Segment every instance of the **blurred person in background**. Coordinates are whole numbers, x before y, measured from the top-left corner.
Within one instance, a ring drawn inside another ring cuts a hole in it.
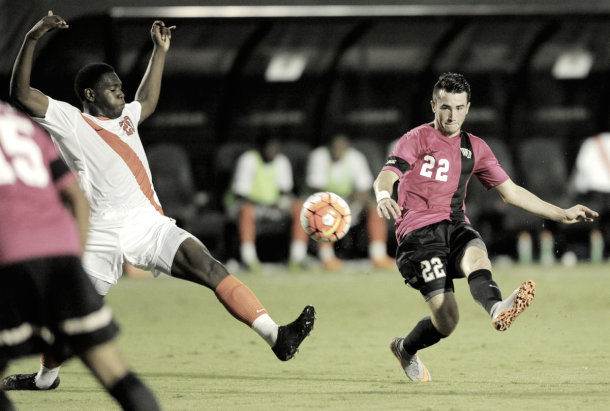
[[[103,386],[119,403],[124,410],[154,411],[160,408],[152,392],[128,367],[115,340],[118,330],[109,308],[105,306],[82,267],[80,257],[88,234],[89,204],[78,184],[76,177],[60,159],[48,134],[28,117],[0,101],[0,277],[2,281],[0,292],[0,376],[2,377],[10,361],[28,355],[51,352],[55,358],[65,360],[77,355]],[[32,378],[24,380],[18,376],[7,377],[0,386],[0,410],[10,411],[15,409],[4,391],[13,389],[16,385],[32,390],[37,389]],[[59,376],[50,381],[56,387],[59,383]]]
[[[132,103],[126,103],[121,81],[112,67],[103,63],[88,64],[76,74],[74,89],[83,106],[83,110],[53,99],[30,85],[34,50],[38,40],[52,29],[69,29],[65,20],[51,12],[28,31],[14,66],[10,86],[11,97],[32,117],[50,133],[62,159],[79,177],[81,186],[91,205],[88,236],[83,255],[83,266],[99,295],[105,295],[121,276],[124,262],[146,270],[199,284],[214,292],[220,303],[237,319],[253,329],[272,349],[277,358],[283,361],[293,358],[300,345],[313,328],[315,309],[308,305],[295,321],[285,326],[276,324],[251,290],[234,276],[212,256],[206,246],[190,233],[176,226],[175,221],[165,216],[151,182],[150,170],[137,127],[155,111],[160,95],[162,75],[173,29],[156,20],[149,31],[153,46],[152,56]],[[44,359],[40,373],[23,375],[13,389],[29,389],[34,383],[38,389],[52,389],[59,371],[59,363],[49,358],[54,367],[46,366]]]
[[[375,201],[372,193],[373,179],[368,162],[364,154],[352,147],[349,137],[344,133],[338,133],[333,135],[328,144],[314,149],[310,154],[307,165],[306,178],[306,184],[311,192],[327,191],[335,193],[348,202],[352,213],[352,225],[360,218],[364,218],[369,239],[368,249],[370,261],[373,267],[390,270],[396,269],[395,260],[387,254],[387,244],[388,228],[386,222],[377,215]],[[342,261],[335,256],[334,243],[317,243],[320,259],[324,268],[330,271],[340,270],[343,265]]]
[[[607,212],[610,208],[610,133],[606,132],[588,138],[584,140],[579,150],[571,178],[571,189],[581,201],[589,203],[600,212],[601,216],[594,228],[590,232],[589,240],[590,246],[590,257],[592,262],[601,262],[607,255],[605,248],[610,242],[610,216]]]
[[[260,271],[260,262],[256,248],[256,230],[257,224],[266,221],[284,225],[288,219],[290,222],[291,242],[289,254],[289,263],[292,268],[298,268],[304,261],[307,256],[308,236],[302,228],[300,222],[300,213],[303,202],[292,193],[294,187],[292,167],[290,161],[281,151],[281,144],[279,140],[266,133],[257,138],[257,148],[245,152],[237,159],[230,191],[226,204],[230,217],[237,220],[241,260],[252,271]]]

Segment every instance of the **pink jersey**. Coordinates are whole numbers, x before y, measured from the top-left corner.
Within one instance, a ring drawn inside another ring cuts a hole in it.
[[[487,190],[508,180],[508,176],[501,167],[488,145],[481,139],[463,131],[459,137],[447,138],[429,124],[425,124],[411,130],[400,138],[382,170],[391,170],[400,176],[398,188],[398,204],[403,207],[403,211],[396,221],[396,236],[399,241],[408,233],[422,227],[445,220],[469,222],[465,214],[465,202],[467,184],[474,173]]]
[[[0,102],[0,266],[36,258],[63,255],[79,255],[81,250],[76,222],[60,200],[59,189],[77,179],[59,158],[54,145],[46,132],[34,122],[8,105]]]

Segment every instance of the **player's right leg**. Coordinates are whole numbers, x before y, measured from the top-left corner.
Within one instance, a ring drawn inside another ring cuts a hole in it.
[[[79,356],[82,360],[106,389],[119,403],[124,410],[135,411],[159,411],[160,407],[152,391],[135,375],[129,370],[115,341],[113,340],[88,349]]]

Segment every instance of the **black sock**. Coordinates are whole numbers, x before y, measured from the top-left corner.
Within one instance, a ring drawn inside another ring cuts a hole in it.
[[[137,377],[132,373],[130,372],[113,386],[108,392],[119,402],[124,411],[160,411],[161,409],[152,391]]]
[[[0,390],[0,410],[5,411],[16,411],[13,404],[12,403],[6,394],[4,390]]]
[[[433,325],[430,315],[420,320],[414,328],[403,341],[403,347],[408,354],[413,355],[420,349],[434,345],[441,339],[447,337],[438,332],[438,330]]]
[[[496,303],[502,301],[502,295],[500,290],[496,283],[492,278],[491,271],[484,269],[473,271],[468,277],[468,281],[471,293],[475,301],[479,304],[491,315],[491,309]]]

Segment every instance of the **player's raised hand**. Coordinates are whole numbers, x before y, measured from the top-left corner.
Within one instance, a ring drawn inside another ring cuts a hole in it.
[[[583,221],[589,222],[593,222],[593,217],[598,217],[599,214],[585,206],[581,205],[577,205],[565,210],[565,218],[561,222],[567,224],[571,224]]]
[[[49,11],[47,16],[43,18],[28,32],[27,36],[33,40],[37,40],[41,37],[47,32],[56,29],[65,29],[69,27],[65,20],[59,16],[54,15],[52,11]]]
[[[377,211],[379,217],[389,219],[393,218],[395,219],[402,214],[402,207],[397,204],[392,198],[386,198],[379,201],[377,205]]]
[[[158,20],[153,23],[151,30],[151,36],[154,44],[158,47],[165,51],[169,49],[172,31],[176,28],[176,26],[166,27],[164,22]]]

